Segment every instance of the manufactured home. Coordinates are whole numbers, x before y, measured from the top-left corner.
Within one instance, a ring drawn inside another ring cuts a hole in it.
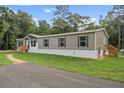
[[[79,32],[74,32],[58,34],[48,35],[42,36],[40,35],[30,34],[23,38],[17,39],[17,50],[19,51],[23,51],[23,50],[28,52],[41,53],[53,54],[60,55],[71,56],[78,57],[89,58],[93,58],[95,59],[101,56],[104,56],[105,50],[106,50],[105,45],[108,45],[108,41],[109,37],[105,29],[103,28],[101,29],[91,30]]]

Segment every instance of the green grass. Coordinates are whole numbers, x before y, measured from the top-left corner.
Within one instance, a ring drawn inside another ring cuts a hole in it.
[[[6,54],[8,54],[4,52],[0,52],[0,66],[5,65],[11,64],[11,62],[6,58]]]
[[[119,54],[119,56],[124,56],[124,54]]]
[[[33,63],[40,64],[56,68],[62,69],[68,71],[76,72],[82,74],[95,77],[107,79],[120,81],[124,81],[124,58],[120,57],[122,58],[116,57],[107,57],[103,60],[98,61],[100,60],[87,59],[71,57],[61,56],[55,55],[43,54],[27,53],[14,53],[14,56],[17,58],[28,61]]]

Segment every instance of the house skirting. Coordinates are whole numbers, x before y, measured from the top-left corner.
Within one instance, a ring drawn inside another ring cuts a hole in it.
[[[56,49],[33,49],[32,51],[30,48],[28,52],[36,53],[40,53],[51,54],[61,55],[68,56],[76,57],[89,58],[97,59],[98,58],[98,54],[100,54],[100,56],[103,56],[103,50],[100,51],[100,52],[97,50],[66,50],[62,49],[64,50],[60,49],[62,50]]]

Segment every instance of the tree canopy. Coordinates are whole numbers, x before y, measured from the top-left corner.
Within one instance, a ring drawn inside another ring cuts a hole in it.
[[[117,47],[119,47],[119,42],[121,42],[121,44],[120,48],[124,48],[124,5],[120,6],[121,5],[116,5],[114,6],[113,6],[112,10],[108,12],[107,16],[104,18],[103,18],[101,14],[100,19],[100,26],[106,28],[107,31],[110,37],[109,39],[109,43]],[[121,32],[121,36],[117,35],[120,33],[118,32]],[[119,40],[119,36],[121,39],[122,40]]]

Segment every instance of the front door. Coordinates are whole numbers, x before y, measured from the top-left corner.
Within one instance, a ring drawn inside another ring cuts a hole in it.
[[[32,49],[33,50],[38,48],[37,39],[30,39],[30,49]]]

